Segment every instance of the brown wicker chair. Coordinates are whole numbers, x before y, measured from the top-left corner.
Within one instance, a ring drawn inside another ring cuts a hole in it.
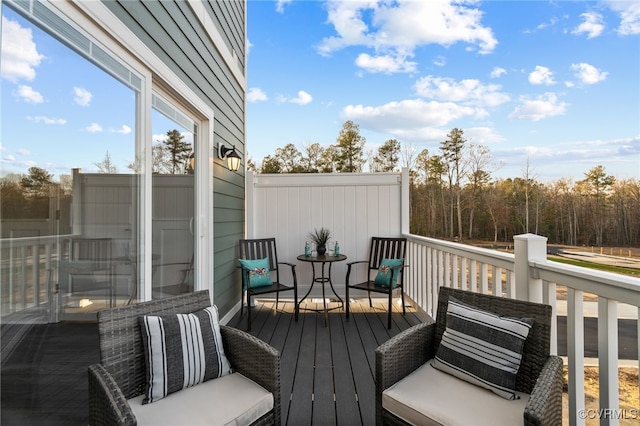
[[[142,341],[139,323],[139,317],[143,315],[158,315],[193,312],[211,306],[208,290],[178,296],[104,310],[98,313],[101,363],[89,366],[89,425],[136,425],[137,422],[126,400],[143,394],[145,386],[145,370]],[[225,353],[235,371],[254,381],[273,394],[274,402],[274,409],[254,422],[254,425],[280,425],[280,354],[275,348],[241,330],[221,325],[221,331]]]
[[[403,425],[408,424],[382,407],[382,392],[410,374],[419,367],[434,357],[446,326],[445,320],[449,295],[470,305],[505,316],[534,318],[535,322],[525,343],[522,362],[516,378],[516,390],[532,395],[523,414],[523,424],[528,425],[562,425],[562,358],[550,355],[551,306],[506,298],[441,287],[439,292],[438,307],[436,322],[419,324],[397,335],[376,349],[376,416],[377,424]],[[464,402],[460,401],[462,407]]]

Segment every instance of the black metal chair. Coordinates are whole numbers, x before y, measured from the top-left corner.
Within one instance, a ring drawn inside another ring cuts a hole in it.
[[[371,292],[382,293],[388,295],[388,328],[391,328],[392,310],[392,302],[394,290],[399,288],[401,294],[403,314],[406,314],[404,299],[404,292],[403,287],[404,275],[403,270],[407,265],[403,262],[406,258],[406,238],[392,238],[372,237],[368,261],[366,260],[351,262],[347,263],[346,286],[346,318],[348,319],[350,314],[349,301],[349,293],[350,289],[362,290],[367,291],[370,305],[372,308]],[[383,259],[402,259],[402,266],[398,268],[391,268],[391,281],[394,281],[394,275],[398,273],[396,285],[383,286],[379,285],[375,282],[375,275],[379,270]],[[350,276],[352,271],[352,267],[357,264],[367,264],[366,280],[362,282],[354,284],[350,284]]]
[[[295,267],[297,265],[291,263],[278,261],[275,238],[265,238],[261,239],[242,239],[239,241],[240,253],[240,259],[253,260],[257,260],[268,258],[269,272],[272,284],[259,287],[254,287],[250,286],[249,270],[242,269],[243,299],[246,292],[246,301],[248,309],[248,330],[251,331],[251,297],[261,295],[272,293],[276,293],[276,310],[279,300],[279,296],[280,292],[289,291],[294,291],[294,302],[295,320],[298,321],[299,308],[297,290],[297,279]],[[290,266],[293,279],[293,285],[286,285],[281,283],[280,265]],[[243,313],[243,304],[241,304],[241,316]]]

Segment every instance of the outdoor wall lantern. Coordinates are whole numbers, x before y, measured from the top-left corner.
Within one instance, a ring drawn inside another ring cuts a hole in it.
[[[238,171],[240,166],[241,158],[237,151],[235,147],[229,148],[222,143],[218,143],[218,157],[223,161],[226,157],[227,165],[228,169],[232,171]]]
[[[195,154],[193,151],[189,156],[187,160],[186,173],[189,174],[193,174],[195,170]]]

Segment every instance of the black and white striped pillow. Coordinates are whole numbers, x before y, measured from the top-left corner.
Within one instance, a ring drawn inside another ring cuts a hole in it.
[[[226,375],[231,372],[230,364],[224,353],[220,331],[217,307],[213,306],[193,313],[158,316],[144,316],[140,318],[146,365],[146,382],[144,404],[154,402],[172,393],[208,380]]]
[[[512,318],[504,317],[472,307],[452,297],[449,297],[445,331],[433,362],[434,367],[469,382],[488,389],[505,399],[519,399],[515,392],[516,376],[521,363],[524,344],[534,321],[532,318]]]

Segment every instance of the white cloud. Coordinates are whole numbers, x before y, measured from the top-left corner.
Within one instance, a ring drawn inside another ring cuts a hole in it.
[[[533,99],[526,96],[520,97],[521,106],[517,106],[513,112],[509,116],[510,119],[526,120],[536,121],[553,116],[561,115],[565,114],[568,104],[560,101],[555,93],[546,93]]]
[[[580,35],[581,34],[586,33],[588,39],[594,38],[600,35],[603,31],[605,27],[603,23],[603,17],[601,14],[594,12],[585,12],[580,15],[584,20],[581,24],[572,31],[572,34]]]
[[[640,34],[640,3],[636,1],[607,0],[607,3],[612,10],[619,13],[621,21],[617,29],[618,34],[623,35],[635,35]]]
[[[504,103],[510,100],[509,96],[500,92],[501,86],[496,84],[483,85],[479,80],[473,79],[468,79],[457,81],[450,78],[444,78],[431,76],[427,76],[418,80],[415,85],[416,91],[421,97],[429,98],[449,102],[460,102],[466,104],[478,106],[496,106]]]
[[[531,72],[528,79],[531,84],[538,85],[551,85],[555,84],[553,77],[553,72],[549,68],[542,66],[536,66],[534,71]]]
[[[26,102],[34,104],[40,104],[44,102],[44,98],[39,92],[35,91],[32,87],[24,85],[19,85],[15,95],[20,98]]]
[[[312,102],[312,96],[308,93],[302,90],[298,92],[298,96],[296,98],[290,99],[288,101],[295,104],[302,105],[306,105]]]
[[[580,63],[578,64],[572,64],[571,68],[575,73],[576,77],[584,84],[594,84],[604,80],[607,78],[608,73],[599,70],[595,67],[587,63]]]
[[[284,6],[289,4],[293,1],[291,0],[277,0],[276,3],[276,11],[279,13],[283,13],[284,11]]]
[[[57,118],[52,118],[44,116],[27,116],[27,120],[37,123],[43,123],[49,125],[63,125],[67,123],[67,119]]]
[[[261,89],[257,88],[250,88],[247,94],[247,101],[252,103],[264,101],[267,101],[268,99],[267,95]]]
[[[476,47],[481,54],[491,53],[498,44],[491,29],[482,25],[482,12],[478,9],[471,7],[475,2],[461,2],[448,0],[432,1],[411,1],[361,0],[347,1],[329,0],[327,4],[329,22],[333,25],[337,35],[324,38],[318,47],[318,52],[323,55],[329,55],[333,52],[349,46],[361,46],[375,50],[375,54],[368,57],[389,57],[397,59],[411,57],[416,47],[429,44],[437,44],[448,46],[460,42]],[[371,61],[365,60],[361,53],[361,64],[370,65]],[[397,72],[406,72],[406,67],[399,67]]]
[[[372,56],[366,53],[361,53],[356,59],[355,63],[359,67],[371,73],[377,73],[379,72],[388,74],[402,72],[410,73],[416,71],[417,62],[407,61],[406,57],[402,57],[389,55],[382,55]]]
[[[102,126],[101,126],[97,123],[92,123],[92,124],[84,128],[84,130],[90,133],[95,133],[102,132],[103,130]]]
[[[404,135],[416,131],[423,131],[428,128],[447,125],[452,121],[467,116],[472,116],[477,113],[477,109],[466,106],[462,106],[452,102],[425,101],[420,99],[392,102],[379,106],[349,105],[344,108],[341,114],[342,120],[351,120],[361,125],[362,127],[380,132]]]
[[[0,63],[0,73],[2,77],[16,84],[20,80],[32,81],[36,75],[36,68],[45,57],[38,53],[36,45],[33,40],[31,29],[21,27],[17,21],[10,20],[3,16],[2,19],[2,32],[1,37],[2,45]]]
[[[77,87],[73,87],[74,95],[74,102],[81,106],[89,106],[93,97],[92,93],[87,90],[83,88]]]
[[[130,134],[132,130],[129,126],[125,125],[122,125],[119,129],[113,130],[111,131],[114,133],[122,134],[127,135],[125,134]]]
[[[491,78],[498,78],[506,74],[507,72],[504,68],[498,67],[494,67],[491,72],[490,75]]]
[[[437,66],[442,67],[446,65],[446,58],[442,56],[438,56],[433,60],[433,64]]]

